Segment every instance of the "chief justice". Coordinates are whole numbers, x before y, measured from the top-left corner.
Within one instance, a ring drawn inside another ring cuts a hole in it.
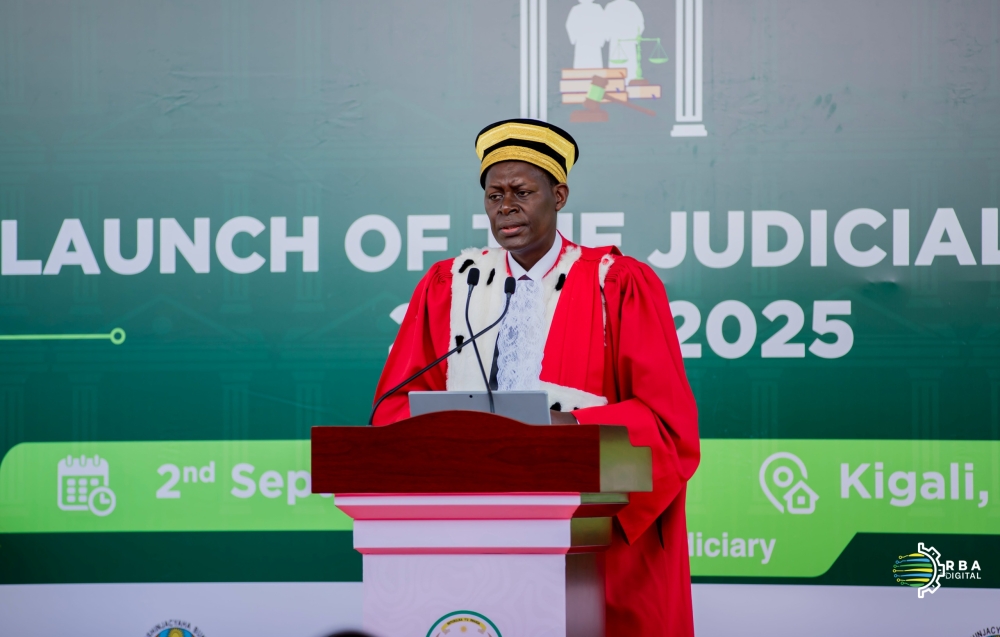
[[[690,578],[684,505],[686,484],[696,470],[700,457],[696,406],[686,377],[664,285],[649,267],[612,247],[592,248],[575,245],[556,230],[557,214],[569,200],[568,174],[579,158],[579,147],[566,131],[541,121],[518,119],[491,124],[476,139],[485,209],[500,249],[465,249],[458,257],[435,263],[417,285],[381,377],[376,397],[393,387],[466,338],[465,304],[468,288],[464,272],[477,267],[487,282],[474,287],[469,309],[472,326],[479,330],[499,316],[504,306],[504,280],[511,275],[518,283],[496,338],[478,338],[479,353],[489,367],[488,381],[494,390],[546,390],[554,424],[611,424],[627,426],[632,445],[652,447],[653,492],[631,494],[629,504],[617,514],[606,562],[606,634],[610,637],[633,635],[693,636]],[[483,373],[471,348],[467,347],[385,400],[375,414],[374,425],[384,425],[410,417],[406,392],[431,390],[484,391]]]

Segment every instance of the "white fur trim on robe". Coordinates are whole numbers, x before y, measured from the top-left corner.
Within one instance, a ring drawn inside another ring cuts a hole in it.
[[[469,317],[474,332],[480,331],[496,320],[502,313],[505,301],[504,284],[506,277],[506,252],[501,249],[484,250],[480,248],[469,248],[464,250],[455,258],[452,269],[453,281],[450,314],[450,347],[457,345],[456,337],[462,335],[466,341],[470,335],[465,320],[466,299],[468,294],[467,276],[470,268],[475,267],[480,270],[480,282],[473,290],[469,308]],[[485,391],[482,373],[471,344],[449,358],[447,364],[446,388],[450,391]],[[493,359],[497,334],[495,329],[476,340],[486,373],[488,377]],[[467,260],[474,261],[464,272],[458,273]],[[495,273],[492,282],[486,285],[492,269]]]
[[[500,317],[505,302],[504,283],[507,276],[506,258],[508,253],[502,249],[468,248],[455,258],[452,269],[453,281],[450,317],[451,347],[457,344],[456,336],[469,337],[469,331],[465,322],[465,301],[468,294],[467,275],[470,268],[475,267],[480,270],[480,282],[473,290],[470,305],[469,318],[475,333],[481,330]],[[446,387],[448,391],[485,391],[482,374],[471,344],[448,359]],[[561,255],[555,266],[542,279],[545,316],[545,341],[561,294],[555,288],[561,275],[567,275],[582,253],[578,246],[569,246]],[[607,398],[576,389],[542,381],[541,386],[548,394],[549,406],[559,403],[563,411],[608,404]],[[496,333],[489,332],[476,341],[488,377],[491,369],[496,343]],[[474,263],[459,274],[460,269],[470,259]],[[492,283],[486,286],[491,270],[495,272]]]
[[[550,408],[559,403],[559,411],[566,412],[591,407],[608,405],[608,401],[606,397],[593,394],[581,390],[542,381],[540,386],[547,392]]]

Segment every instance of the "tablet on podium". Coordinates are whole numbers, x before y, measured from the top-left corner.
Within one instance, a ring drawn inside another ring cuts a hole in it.
[[[463,392],[459,391],[412,391],[408,394],[411,417],[429,413],[460,410],[484,412],[489,412],[489,394],[484,391]],[[536,425],[550,425],[551,421],[547,391],[493,391],[495,414],[525,423]]]

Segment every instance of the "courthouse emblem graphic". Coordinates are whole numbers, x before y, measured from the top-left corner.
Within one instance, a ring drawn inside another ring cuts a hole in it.
[[[557,37],[566,37],[573,48],[572,59],[549,55],[549,41],[558,31],[549,32],[548,3],[537,0],[520,0],[520,116],[548,121],[549,63],[560,69],[559,92],[562,105],[579,105],[570,114],[570,121],[576,123],[605,122],[614,117],[616,111],[628,109],[656,118],[658,114],[654,107],[663,95],[663,82],[668,76],[667,69],[670,34],[661,33],[647,23],[643,7],[649,7],[652,0],[611,0],[602,6],[597,0],[578,0],[565,17],[565,31]],[[703,26],[704,0],[675,0],[675,26],[673,36],[674,123],[671,129],[672,137],[703,137],[708,134],[703,121],[703,73],[704,63]],[[561,23],[563,16],[553,16],[553,24]],[[655,68],[655,79],[649,72]]]

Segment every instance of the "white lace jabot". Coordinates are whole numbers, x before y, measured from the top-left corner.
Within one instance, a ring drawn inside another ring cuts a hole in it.
[[[498,389],[504,391],[541,390],[540,377],[547,329],[542,278],[556,263],[562,248],[562,239],[558,232],[553,246],[528,272],[508,254],[508,266],[513,277],[517,280],[515,293],[511,300],[509,311],[501,325],[498,337],[497,381]]]

